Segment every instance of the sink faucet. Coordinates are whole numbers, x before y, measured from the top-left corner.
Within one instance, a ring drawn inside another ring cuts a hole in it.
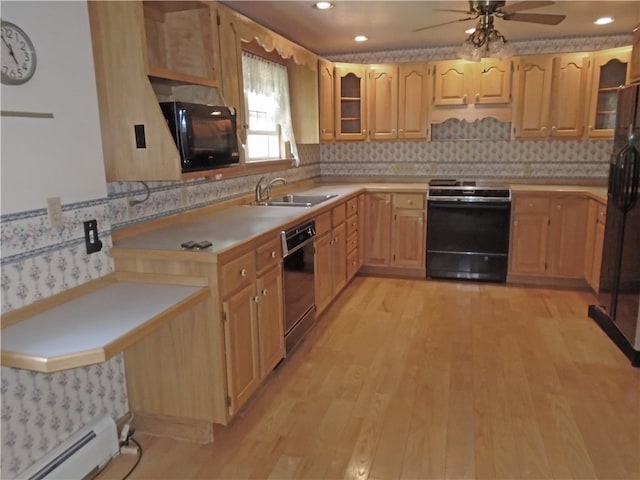
[[[279,183],[286,184],[287,182],[285,178],[279,177],[275,178],[270,181],[263,188],[262,183],[265,178],[263,175],[259,180],[256,186],[255,191],[255,201],[258,203],[270,199],[271,195],[271,189],[274,184]]]

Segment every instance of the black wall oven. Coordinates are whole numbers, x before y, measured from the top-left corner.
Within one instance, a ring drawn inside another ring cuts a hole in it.
[[[430,184],[427,202],[427,276],[433,278],[465,279],[500,282],[505,282],[507,277],[511,202],[511,193],[509,187],[497,186],[476,186],[476,182],[461,182],[453,180],[444,185],[435,182]]]

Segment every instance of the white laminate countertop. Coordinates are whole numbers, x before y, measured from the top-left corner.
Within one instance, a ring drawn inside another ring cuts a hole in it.
[[[162,323],[162,315],[179,304],[204,298],[208,293],[208,289],[197,286],[137,283],[131,282],[115,282],[1,329],[2,365],[44,372],[49,372],[102,362],[139,339],[134,334],[139,330],[150,331]]]

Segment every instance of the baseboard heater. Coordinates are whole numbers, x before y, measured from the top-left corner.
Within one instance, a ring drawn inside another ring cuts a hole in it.
[[[63,480],[88,478],[94,475],[113,457],[118,454],[119,450],[116,424],[110,416],[105,415],[88,424],[31,466],[18,475],[18,479],[23,480],[59,479]]]

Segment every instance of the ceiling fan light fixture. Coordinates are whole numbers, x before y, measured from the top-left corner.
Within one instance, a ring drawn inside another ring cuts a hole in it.
[[[606,25],[614,22],[614,19],[610,17],[601,17],[594,22],[594,24],[599,25]]]
[[[354,41],[359,42],[364,42],[368,40],[368,37],[364,35],[356,35],[358,36],[354,37]]]
[[[502,59],[506,59],[513,55],[513,50],[503,35],[498,30],[494,28],[492,19],[484,19],[479,21],[477,26],[474,30],[462,44],[458,50],[457,55],[461,59],[478,62],[485,57],[496,57]]]

